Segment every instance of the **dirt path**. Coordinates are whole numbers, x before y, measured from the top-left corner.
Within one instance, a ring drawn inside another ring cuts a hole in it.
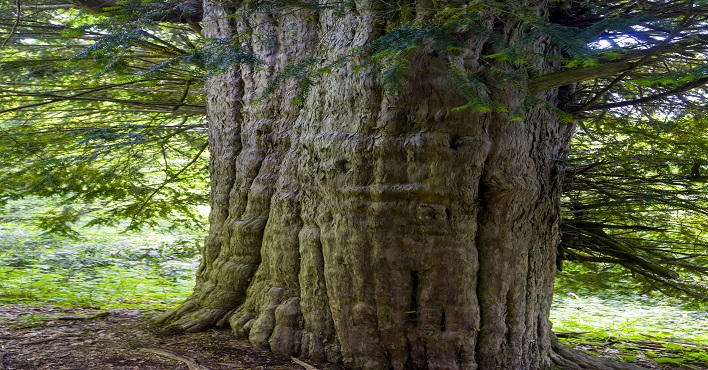
[[[308,360],[301,366],[286,356],[279,356],[251,346],[248,342],[234,338],[231,332],[227,330],[181,335],[162,334],[150,327],[143,316],[135,310],[85,310],[77,309],[65,310],[48,307],[11,306],[0,306],[0,370],[102,370],[106,369],[175,370],[268,369],[306,369],[308,364],[320,369],[335,370],[343,369],[337,365],[316,363]],[[20,324],[36,327],[16,327]]]

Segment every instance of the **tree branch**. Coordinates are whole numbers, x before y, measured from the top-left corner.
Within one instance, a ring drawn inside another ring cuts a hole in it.
[[[597,66],[582,68],[563,70],[542,75],[531,79],[528,84],[529,92],[534,93],[540,92],[566,85],[595,78],[606,77],[630,70],[635,67],[633,62],[626,61],[616,62],[605,63]]]
[[[4,48],[6,45],[16,32],[19,24],[20,24],[22,16],[21,11],[21,0],[16,0],[16,18],[14,23],[7,38],[5,39],[0,47]]]
[[[197,361],[191,358],[178,355],[174,353],[164,350],[156,348],[140,348],[140,350],[144,352],[148,352],[162,356],[185,363],[190,370],[209,370],[209,368],[199,364]]]
[[[620,75],[586,104],[581,108],[584,110],[591,105],[620,80],[627,75],[627,72],[640,65],[645,65],[647,61],[669,45],[680,33],[684,31],[693,18],[693,1],[688,1],[688,7],[680,24],[663,40],[658,44],[644,52],[638,60],[634,62],[627,61],[607,63],[592,67],[579,69],[563,70],[540,76],[530,80],[528,85],[530,93],[535,93],[570,84],[594,78],[605,77],[620,73]]]
[[[708,77],[703,77],[690,82],[689,82],[674,89],[657,94],[637,99],[612,103],[600,104],[593,105],[582,109],[586,111],[595,110],[599,110],[615,108],[646,103],[662,99],[671,96],[676,95],[689,90],[708,84]]]
[[[150,5],[163,5],[164,13],[151,17],[151,20],[162,22],[175,23],[187,23],[191,26],[202,20],[203,12],[202,0],[183,0],[175,3],[165,2],[159,3],[155,2]],[[107,13],[106,8],[112,8],[118,6],[119,1],[115,0],[69,0],[75,5],[88,12],[95,14],[100,14]],[[112,12],[108,11],[109,15]]]
[[[136,223],[137,219],[139,215],[157,193],[161,191],[165,186],[171,182],[175,181],[179,176],[197,161],[202,154],[207,148],[209,144],[204,144],[199,150],[199,152],[183,167],[174,175],[170,175],[145,199],[134,213],[131,219],[130,224],[128,228],[133,227]]]

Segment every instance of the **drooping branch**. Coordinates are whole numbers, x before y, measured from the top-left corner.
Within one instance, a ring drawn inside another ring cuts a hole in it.
[[[83,101],[106,102],[139,107],[151,107],[160,109],[166,112],[173,112],[180,107],[191,108],[194,112],[201,113],[205,106],[198,104],[190,104],[184,103],[184,99],[182,96],[176,106],[174,102],[169,102],[149,101],[133,99],[120,99],[107,97],[103,96],[99,97],[86,97],[85,95],[93,93],[98,91],[119,88],[126,85],[138,83],[143,81],[131,81],[125,83],[115,84],[111,84],[69,95],[64,96],[50,93],[33,93],[21,91],[13,91],[0,89],[0,93],[9,93],[18,96],[29,96],[43,98],[43,101],[23,105],[2,110],[0,110],[0,114],[24,110],[64,101]]]
[[[585,110],[599,110],[624,107],[629,106],[634,106],[659,100],[685,92],[708,84],[708,77],[703,77],[682,85],[674,89],[641,98],[630,100],[611,103],[598,104],[587,107]]]
[[[540,92],[559,87],[595,78],[606,77],[630,70],[634,67],[634,63],[626,60],[621,62],[616,62],[606,63],[596,66],[584,68],[571,69],[563,70],[539,76],[534,78],[529,81],[528,86],[529,92],[534,93]]]
[[[9,34],[0,47],[3,48],[5,47],[8,41],[12,38],[16,31],[22,19],[21,4],[20,0],[16,0],[16,18],[14,24],[13,24]]]
[[[195,156],[184,166],[176,173],[172,175],[168,175],[166,170],[166,177],[160,185],[156,187],[154,191],[147,196],[144,200],[138,207],[133,216],[130,222],[129,229],[135,226],[137,222],[136,221],[138,216],[142,211],[150,202],[153,198],[156,195],[166,186],[170,183],[178,179],[181,174],[185,172],[188,168],[196,163],[207,148],[207,144],[205,142],[201,147]]]
[[[176,2],[166,1],[159,3],[155,2],[150,4],[151,7],[158,7],[163,11],[158,14],[151,17],[152,20],[171,23],[187,23],[191,25],[201,21],[203,16],[202,1],[198,0],[182,0]],[[70,0],[73,4],[90,13],[99,14],[111,13],[113,8],[118,7],[119,1],[113,0]]]

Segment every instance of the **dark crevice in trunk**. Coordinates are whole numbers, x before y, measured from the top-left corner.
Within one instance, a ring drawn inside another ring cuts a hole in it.
[[[461,142],[460,144],[461,137],[457,135],[452,135],[450,138],[450,148],[455,151],[459,149]]]
[[[411,318],[411,322],[413,327],[418,327],[418,311],[419,279],[419,275],[418,271],[411,271],[411,298],[409,309],[409,314]]]

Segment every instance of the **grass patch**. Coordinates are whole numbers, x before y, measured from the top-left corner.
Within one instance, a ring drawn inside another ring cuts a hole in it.
[[[684,309],[679,302],[667,299],[651,298],[645,296],[631,297],[618,295],[608,299],[593,297],[571,297],[556,296],[551,314],[554,330],[565,331],[583,331],[599,338],[604,336],[631,339],[644,339],[648,338],[686,340],[708,343],[708,313],[704,311],[696,311]]]
[[[631,362],[642,360],[689,369],[708,369],[708,314],[703,310],[698,311],[687,309],[679,301],[659,297],[615,295],[604,298],[594,296],[582,297],[575,295],[559,295],[555,297],[551,317],[554,331],[558,332],[563,343],[592,352],[607,354],[608,349],[616,352],[619,358]]]
[[[30,223],[19,222],[13,219],[5,219],[0,224],[0,303],[49,304],[67,307],[162,309],[173,306],[185,298],[191,291],[198,262],[199,247],[203,236],[192,230],[174,230],[148,231],[125,233],[122,226],[81,229],[82,234],[78,237],[42,233]]]

